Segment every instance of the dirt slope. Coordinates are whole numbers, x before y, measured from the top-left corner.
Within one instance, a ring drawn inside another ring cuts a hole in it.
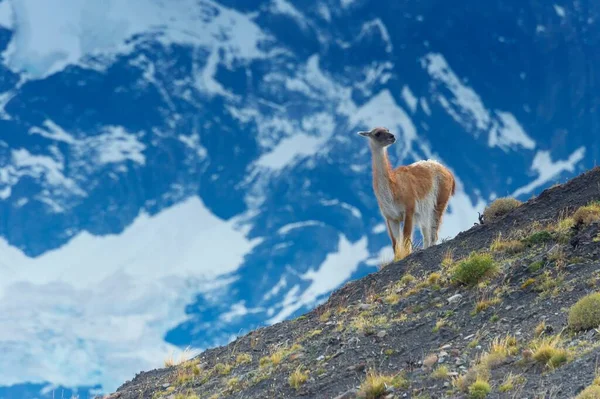
[[[387,266],[334,292],[326,303],[300,318],[253,331],[226,346],[209,350],[181,365],[141,373],[107,397],[123,399],[158,398],[344,398],[367,397],[412,398],[573,398],[593,383],[600,351],[600,328],[575,328],[567,323],[571,306],[588,294],[600,291],[600,212],[600,208],[586,208],[571,216],[580,208],[600,199],[600,168],[595,168],[561,185],[549,189],[496,220],[475,226],[452,239]],[[377,394],[377,378],[371,393],[364,386],[369,376],[390,376]],[[585,309],[584,318],[588,321],[600,316],[600,301],[597,308]]]

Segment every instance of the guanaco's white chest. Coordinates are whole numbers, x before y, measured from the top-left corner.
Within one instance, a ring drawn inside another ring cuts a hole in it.
[[[374,191],[378,201],[379,207],[384,217],[390,219],[402,221],[404,217],[404,206],[395,201],[390,187],[389,186],[389,182],[386,177],[381,175],[382,172],[377,172],[375,177],[377,184],[377,189]]]

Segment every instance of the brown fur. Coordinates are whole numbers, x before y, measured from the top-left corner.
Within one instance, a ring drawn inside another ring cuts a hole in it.
[[[433,218],[430,235],[431,246],[437,242],[439,229],[450,198],[455,192],[455,179],[452,173],[445,167],[438,163],[420,162],[392,168],[387,155],[387,147],[395,142],[394,136],[385,128],[376,128],[368,132],[361,132],[361,135],[370,137],[372,151],[382,151],[375,156],[375,152],[372,160],[373,174],[373,188],[379,205],[386,222],[387,229],[397,258],[401,258],[411,252],[412,233],[414,225],[414,214],[418,201],[427,198],[434,185],[434,179],[438,178],[438,191],[433,211]],[[403,223],[403,243],[398,243],[392,232],[392,223]],[[385,205],[386,191],[390,187],[392,204]],[[396,208],[392,213],[399,213],[397,209],[405,208],[403,214],[392,215],[390,211],[390,205]],[[380,178],[384,179],[381,186]],[[400,244],[401,248],[396,248]]]

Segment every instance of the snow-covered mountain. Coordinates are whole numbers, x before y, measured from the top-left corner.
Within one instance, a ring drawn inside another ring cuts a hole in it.
[[[79,388],[80,399],[96,392],[112,390],[139,371],[161,366],[165,358],[190,346],[198,350],[223,343],[254,328],[299,315],[319,303],[346,281],[366,275],[391,256],[391,247],[372,192],[370,154],[358,130],[386,125],[399,139],[389,150],[394,165],[432,157],[451,167],[459,181],[440,234],[446,239],[473,225],[486,203],[499,196],[512,195],[524,199],[595,164],[600,154],[598,63],[600,56],[599,4],[590,0],[556,3],[508,0],[454,3],[426,0],[411,3],[356,0],[164,1],[0,0],[0,290],[0,398],[50,397]]]

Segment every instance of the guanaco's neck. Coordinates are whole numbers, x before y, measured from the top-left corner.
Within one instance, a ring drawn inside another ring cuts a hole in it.
[[[375,186],[379,190],[386,188],[391,192],[391,185],[395,184],[395,180],[392,175],[392,168],[388,158],[387,149],[377,146],[371,145],[372,158],[373,176]]]

